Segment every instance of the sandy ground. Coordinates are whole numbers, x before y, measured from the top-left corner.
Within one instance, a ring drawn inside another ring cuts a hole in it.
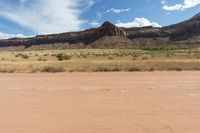
[[[0,133],[200,133],[200,72],[147,72],[125,73],[79,73],[39,74],[0,74]]]

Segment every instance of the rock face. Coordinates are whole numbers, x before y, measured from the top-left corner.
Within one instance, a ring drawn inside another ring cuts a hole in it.
[[[101,34],[103,35],[101,36],[119,36],[126,37],[127,36],[125,31],[121,29],[109,22],[104,22],[101,27],[100,30],[101,28],[100,33]]]
[[[109,22],[105,22],[98,28],[89,29],[84,31],[78,32],[71,32],[59,34],[45,35],[39,35],[35,37],[29,38],[15,38],[4,40],[0,40],[0,47],[7,47],[12,46],[16,47],[19,46],[23,46],[26,48],[34,46],[53,45],[57,44],[61,44],[69,46],[77,47],[81,45],[87,47],[97,47],[101,46],[110,47],[114,46],[118,47],[124,45],[125,48],[126,45],[155,44],[179,44],[177,43],[186,44],[200,44],[200,13],[190,19],[186,21],[176,24],[160,28],[154,27],[148,26],[150,27],[134,28],[128,28],[118,27]]]

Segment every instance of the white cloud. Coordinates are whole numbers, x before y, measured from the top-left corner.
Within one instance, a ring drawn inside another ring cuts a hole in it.
[[[125,23],[121,23],[121,22],[116,24],[116,26],[121,27],[131,28],[132,27],[136,27],[151,26],[156,27],[160,27],[162,26],[155,22],[150,22],[148,19],[144,18],[136,18],[131,22]]]
[[[0,39],[4,39],[15,38],[23,38],[28,37],[22,34],[10,34],[0,33]]]
[[[102,18],[102,14],[99,12],[97,12],[96,15],[97,15],[97,19],[101,19]]]
[[[181,4],[177,4],[173,6],[166,6],[168,5],[163,6],[163,9],[168,11],[172,11],[181,10],[182,6]]]
[[[172,6],[168,6],[166,2],[166,5],[163,6],[163,9],[169,11],[175,11],[179,10],[180,11],[188,9],[196,6],[200,4],[200,0],[184,0],[183,3],[177,4]]]
[[[124,9],[118,9],[112,8],[106,11],[108,13],[112,12],[117,14],[130,11],[132,9],[128,8]]]
[[[94,0],[20,0],[19,5],[12,5],[12,3],[8,3],[7,0],[1,0],[0,3],[0,16],[2,16],[10,20],[28,28],[31,29],[37,33],[41,34],[52,33],[57,33],[71,31],[80,30],[82,24],[86,21],[79,18],[81,14],[82,13],[86,10],[87,10],[94,4]]]
[[[93,21],[89,24],[93,27],[96,27],[100,25],[97,21]]]
[[[164,5],[168,3],[167,2],[166,0],[162,0],[161,3],[162,4]]]

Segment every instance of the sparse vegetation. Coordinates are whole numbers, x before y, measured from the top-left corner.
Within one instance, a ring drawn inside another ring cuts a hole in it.
[[[114,58],[111,56],[108,57],[109,60],[113,60]]]
[[[141,68],[137,67],[133,67],[133,66],[127,69],[129,70],[127,71],[131,72],[138,71],[142,71]]]
[[[84,72],[98,72],[125,71],[129,72],[142,71],[173,71],[196,70],[200,70],[200,48],[194,48],[184,49],[184,48],[169,50],[165,49],[159,50],[142,50],[142,48],[136,48],[134,49],[74,49],[70,50],[40,51],[36,51],[12,52],[1,52],[0,55],[1,62],[0,65],[1,67],[0,72],[8,73],[15,72],[65,72],[63,71],[72,72],[77,72],[75,71]]]
[[[115,66],[115,67],[101,66],[99,68],[98,66],[95,70],[95,72],[115,72],[120,71],[120,68],[119,68]]]
[[[148,60],[148,58],[149,57],[146,56],[142,57],[142,60]]]
[[[5,68],[0,68],[0,73],[14,73],[15,71],[14,67],[13,69]]]
[[[61,54],[57,54],[56,57],[57,57],[59,61],[68,60],[72,59],[71,58],[71,56],[63,53],[59,53]]]
[[[150,72],[156,70],[152,67],[151,66],[149,70]]]
[[[64,68],[60,67],[46,66],[42,68],[41,71],[42,72],[48,72],[52,73],[63,72],[65,71]]]
[[[26,54],[24,54],[20,53],[16,55],[16,57],[20,57],[24,59],[28,59],[30,57]]]

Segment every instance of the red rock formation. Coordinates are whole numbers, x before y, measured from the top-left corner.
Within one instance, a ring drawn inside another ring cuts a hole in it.
[[[133,45],[136,44],[166,44],[164,43],[174,44],[178,43],[185,44],[198,44],[200,39],[200,14],[195,15],[195,16],[188,20],[178,24],[168,26],[161,28],[156,28],[149,26],[150,27],[134,28],[120,28],[116,26],[109,22],[104,23],[98,28],[89,29],[84,31],[78,32],[71,32],[59,34],[45,35],[39,35],[35,37],[29,38],[16,38],[5,40],[0,40],[0,47],[17,46],[23,46],[28,47],[36,45],[40,45],[65,44],[76,46],[83,45],[88,47],[88,46],[92,45],[97,47],[102,44],[106,46],[113,45],[113,38],[116,46],[122,46],[116,43],[120,43],[125,42],[122,44],[128,43]]]

